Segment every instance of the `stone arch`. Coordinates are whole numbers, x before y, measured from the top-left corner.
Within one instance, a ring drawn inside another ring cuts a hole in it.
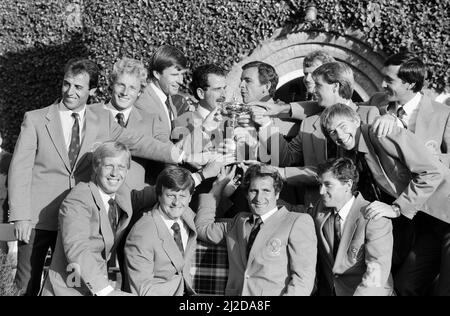
[[[228,88],[227,93],[229,97],[235,96],[240,98],[239,87],[240,78],[243,65],[251,61],[259,60],[270,64],[274,66],[280,78],[279,87],[293,79],[303,76],[303,60],[306,55],[313,51],[318,49],[326,51],[337,60],[348,64],[354,72],[355,80],[355,91],[360,95],[363,100],[367,100],[371,95],[380,90],[382,79],[381,69],[386,56],[381,52],[375,52],[370,45],[363,40],[363,35],[358,32],[354,32],[347,35],[338,35],[331,32],[318,31],[304,32],[291,32],[284,35],[282,29],[278,29],[272,38],[262,43],[251,53],[241,61],[233,66],[228,77]]]

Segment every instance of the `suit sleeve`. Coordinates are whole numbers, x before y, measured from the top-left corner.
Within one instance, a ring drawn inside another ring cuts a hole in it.
[[[196,217],[195,218],[195,224],[197,232],[198,238],[206,242],[214,244],[225,244],[226,240],[225,238],[227,233],[231,228],[233,224],[234,220],[229,220],[222,222],[215,222],[216,210],[216,201],[212,194],[201,194],[199,197],[199,205]]]
[[[296,220],[291,230],[288,242],[288,252],[291,278],[286,291],[285,295],[300,296],[310,296],[313,289],[315,280],[317,253],[317,242],[316,233],[313,220],[308,214],[301,214]]]
[[[446,166],[450,168],[450,111],[447,116],[443,137],[443,142],[441,146],[441,149],[442,153],[440,156],[440,161]]]
[[[306,101],[302,102],[298,102],[290,103],[291,109],[291,118],[298,120],[303,120],[308,117],[317,114],[321,112],[322,110],[315,101],[311,102],[312,101]]]
[[[152,235],[148,228],[147,222],[141,218],[135,225],[128,236],[125,245],[125,268],[129,278],[130,286],[132,293],[142,296],[150,295],[153,287],[155,286],[157,282],[154,278],[154,252],[152,242]]]
[[[432,157],[417,136],[408,131],[399,128],[396,133],[391,134],[386,137],[378,138],[381,144],[387,154],[399,160],[405,164],[411,175],[411,179],[408,185],[399,196],[395,202],[400,208],[403,215],[409,218],[413,218],[418,211],[423,211],[423,207],[429,198],[435,191],[443,180],[444,174],[443,165],[434,157]]]
[[[374,106],[371,106],[369,109],[367,116],[367,120],[366,124],[372,124],[375,120],[376,118],[380,116],[380,112],[378,108]]]
[[[372,220],[368,221],[366,228],[365,253],[365,260],[367,268],[361,282],[355,291],[354,296],[374,296],[381,292],[384,293],[385,291],[384,287],[387,283],[390,275],[393,246],[392,224],[390,219],[382,218],[376,221]]]
[[[10,215],[9,220],[10,222],[22,220],[31,220],[32,217],[31,212],[31,188],[33,167],[35,162],[36,152],[38,144],[37,132],[29,113],[26,113],[21,127],[21,130],[10,165],[8,177],[8,191],[10,207]]]
[[[106,265],[105,261],[101,254],[92,250],[91,240],[90,223],[94,212],[98,212],[98,210],[93,208],[85,202],[87,191],[77,192],[79,191],[72,191],[63,202],[60,209],[59,220],[59,225],[61,232],[63,246],[66,257],[69,264],[73,264],[79,267],[80,276],[84,283],[90,284],[89,287],[93,294],[101,291],[109,285],[108,279],[103,268],[99,263],[102,262]]]
[[[181,151],[172,144],[162,142],[151,136],[141,134],[137,132],[128,130],[122,127],[114,120],[112,115],[110,113],[109,117],[110,131],[110,135],[113,140],[121,142],[129,148],[133,156],[169,163],[180,163]]]

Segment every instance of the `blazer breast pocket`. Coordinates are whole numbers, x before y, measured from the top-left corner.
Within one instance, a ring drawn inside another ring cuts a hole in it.
[[[263,255],[264,259],[272,260],[276,260],[285,256],[285,252],[286,244],[280,239],[276,238],[272,238],[268,241],[267,241],[264,247],[263,251]]]

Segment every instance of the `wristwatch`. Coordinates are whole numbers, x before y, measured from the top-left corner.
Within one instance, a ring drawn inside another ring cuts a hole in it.
[[[401,214],[400,207],[398,206],[399,205],[393,204],[391,206],[396,215],[396,217],[399,217]]]

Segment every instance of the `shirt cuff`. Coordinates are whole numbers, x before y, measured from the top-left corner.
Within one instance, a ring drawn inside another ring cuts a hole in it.
[[[202,182],[201,177],[198,173],[192,173],[192,177],[194,181],[195,187],[197,187]]]
[[[95,296],[106,296],[113,292],[114,290],[114,288],[112,286],[108,285],[108,286],[96,293],[95,292]]]
[[[177,161],[178,164],[182,164],[185,157],[186,156],[184,151],[181,151],[181,153]]]

